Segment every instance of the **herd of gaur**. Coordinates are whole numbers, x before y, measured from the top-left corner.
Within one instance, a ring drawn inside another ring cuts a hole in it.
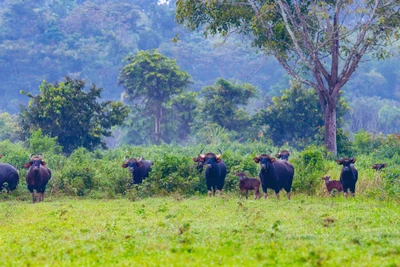
[[[291,196],[291,191],[294,174],[294,167],[288,160],[291,152],[287,150],[282,150],[275,155],[275,157],[271,154],[262,154],[253,158],[254,162],[260,165],[259,179],[254,177],[248,177],[246,173],[242,172],[234,173],[239,179],[239,185],[240,197],[244,191],[248,199],[248,191],[254,191],[254,199],[260,199],[260,185],[264,193],[264,198],[266,198],[268,188],[274,190],[278,200],[279,198],[279,192],[284,189],[289,200]],[[218,149],[219,154],[210,153],[203,154],[203,148],[197,157],[192,160],[197,163],[196,169],[201,173],[206,165],[204,174],[209,196],[220,194],[223,188],[227,171],[226,165],[222,159],[222,151]],[[28,169],[26,176],[27,187],[32,196],[32,203],[35,203],[35,191],[36,193],[36,202],[44,201],[44,193],[52,174],[50,169],[46,167],[43,154],[32,154],[29,161],[23,166]],[[358,179],[358,172],[354,166],[357,158],[338,158],[337,163],[342,166],[340,180],[330,180],[330,176],[321,177],[325,182],[327,190],[330,194],[334,189],[340,192],[344,191],[344,196],[347,196],[348,192],[354,197],[356,183]],[[122,166],[124,168],[128,168],[132,175],[133,184],[141,184],[144,179],[148,177],[153,163],[140,157],[138,158],[129,158],[125,157]],[[5,188],[9,191],[15,190],[19,182],[19,174],[16,168],[7,163],[0,163],[0,191]],[[386,167],[386,164],[375,164],[370,167],[378,171]]]

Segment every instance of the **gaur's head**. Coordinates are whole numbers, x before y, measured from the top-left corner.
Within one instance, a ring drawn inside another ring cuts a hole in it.
[[[254,158],[253,159],[255,163],[260,163],[261,170],[262,169],[267,169],[269,165],[275,162],[275,158],[270,156],[271,155],[266,154],[262,154],[258,156],[257,156]]]
[[[351,170],[350,165],[355,163],[356,162],[356,158],[352,157],[353,158],[342,158],[337,160],[337,162],[339,165],[343,165],[342,171],[346,172]]]
[[[211,168],[213,164],[221,162],[222,158],[222,154],[221,150],[217,149],[220,153],[221,154],[216,154],[212,153],[202,154],[202,151],[205,149],[202,149],[197,157],[192,159],[195,162],[197,162],[197,169],[200,171],[202,171],[204,165],[206,165],[207,168]]]
[[[236,172],[235,175],[238,176],[239,180],[242,180],[248,178],[248,177],[247,173],[243,172]]]
[[[320,179],[325,180],[323,181],[328,182],[329,181],[331,177],[329,176],[325,176]]]
[[[41,165],[44,166],[46,165],[46,162],[44,160],[43,162],[44,156],[43,154],[37,154],[39,155],[33,154],[31,154],[30,159],[30,161],[24,164],[24,167],[28,168],[32,168],[36,172],[39,170]]]
[[[282,150],[275,155],[276,157],[277,158],[283,160],[288,161],[289,155],[290,157],[291,152],[287,150]]]
[[[145,160],[141,157],[139,157],[139,159],[134,158],[126,159],[129,157],[124,157],[124,159],[125,163],[123,164],[122,165],[123,168],[129,168],[129,170],[132,174],[135,170],[135,169],[139,168],[143,166],[143,160]]]

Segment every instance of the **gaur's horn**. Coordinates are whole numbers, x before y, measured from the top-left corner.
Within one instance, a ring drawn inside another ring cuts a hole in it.
[[[124,159],[125,162],[128,162],[127,156],[125,156]]]
[[[33,153],[30,155],[30,159],[32,159],[32,156],[37,154]]]
[[[205,158],[205,155],[203,154],[202,153],[204,149],[205,148],[201,149],[199,154],[201,158]]]
[[[141,162],[143,158],[141,157],[139,157],[138,162]]]
[[[44,155],[41,153],[39,154],[38,154],[40,159],[43,160],[44,159]]]
[[[220,149],[216,149],[218,150],[220,154],[216,155],[216,158],[219,159],[220,159],[222,155],[222,151]]]

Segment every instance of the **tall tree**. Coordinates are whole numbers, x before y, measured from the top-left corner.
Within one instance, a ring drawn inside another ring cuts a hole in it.
[[[364,1],[342,0],[324,1],[320,0],[300,1],[277,0],[273,1],[257,0],[216,0],[206,1],[178,0],[176,15],[178,23],[184,24],[193,30],[202,28],[205,34],[219,34],[226,36],[234,31],[239,34],[247,35],[253,40],[253,45],[262,49],[266,54],[274,56],[288,73],[301,82],[310,86],[316,90],[323,111],[325,127],[324,141],[328,150],[335,154],[337,153],[336,134],[336,110],[340,91],[350,78],[365,55],[370,54],[379,58],[386,58],[389,54],[385,47],[398,37],[400,22],[400,2],[396,0],[378,0]]]
[[[191,83],[189,74],[179,68],[175,61],[166,57],[155,50],[149,51],[140,51],[133,57],[129,57],[125,60],[128,62],[120,71],[119,82],[125,89],[124,96],[126,100],[139,102],[144,105],[144,112],[154,117],[155,124],[154,137],[155,142],[158,143],[161,141],[161,125],[164,118],[167,103],[175,96],[183,92]]]
[[[91,150],[100,145],[106,147],[102,137],[112,136],[110,130],[112,126],[121,124],[128,114],[128,108],[120,102],[116,102],[108,101],[100,102],[102,88],[97,88],[93,83],[88,92],[84,92],[85,82],[82,80],[73,80],[67,77],[64,82],[52,84],[44,81],[40,87],[40,94],[35,96],[24,91],[20,92],[31,98],[27,108],[21,107],[21,124],[26,134],[40,128],[44,134],[53,137],[58,137],[58,142],[63,148],[64,152],[69,153],[77,147],[84,147]]]
[[[213,86],[206,86],[199,92],[203,99],[199,105],[199,117],[200,126],[204,127],[206,124],[214,123],[228,130],[235,131],[239,133],[247,133],[247,131],[251,125],[251,120],[249,112],[244,107],[249,103],[249,99],[257,95],[257,88],[247,83],[234,83],[221,78],[218,78]]]

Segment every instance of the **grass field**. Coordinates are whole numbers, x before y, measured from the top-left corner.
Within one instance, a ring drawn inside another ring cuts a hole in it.
[[[51,199],[38,204],[14,201],[0,202],[0,266],[214,266],[400,266],[400,203],[363,198],[359,196],[353,199],[313,197],[294,195],[291,201],[284,199],[278,201],[273,197],[256,201],[252,200],[238,199],[236,195],[228,194],[211,199],[204,196],[185,198],[180,197],[150,198],[132,202],[126,199],[108,200]]]

